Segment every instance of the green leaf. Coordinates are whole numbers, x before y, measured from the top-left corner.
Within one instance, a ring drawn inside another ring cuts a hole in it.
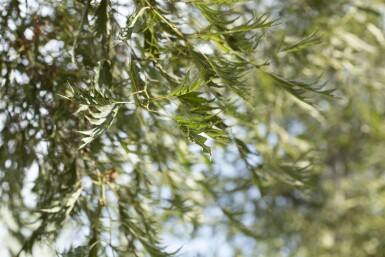
[[[136,65],[134,61],[130,62],[129,73],[130,79],[131,81],[132,91],[135,92],[142,90],[143,90],[145,85],[144,84],[143,80],[140,78],[137,66]]]
[[[189,105],[197,107],[201,106],[205,103],[211,102],[205,98],[201,97],[199,92],[192,92],[190,93],[184,94],[179,96],[179,100],[184,103]]]
[[[311,92],[330,97],[333,97],[332,93],[334,92],[334,89],[330,90],[323,90],[324,84],[318,84],[318,80],[310,81],[288,80],[277,75],[271,72],[260,70],[265,74],[271,78],[280,86],[295,97],[302,101],[306,103],[311,104],[310,100],[306,93]]]
[[[262,37],[262,33],[261,35],[255,34],[250,36],[248,32],[238,32],[231,35],[229,35],[225,36],[225,40],[231,49],[235,51],[239,51],[245,53],[251,53],[255,51]]]
[[[185,136],[193,142],[201,146],[203,151],[203,152],[211,154],[211,148],[204,144],[207,140],[207,138],[198,134],[202,133],[206,128],[210,127],[210,124],[204,122],[203,120],[201,121],[188,120],[183,117],[178,116],[173,119],[177,124],[179,128]]]
[[[86,257],[88,253],[88,246],[78,246],[77,248],[71,249],[66,252],[61,253],[60,255],[63,257]]]
[[[144,7],[139,10],[140,11],[135,11],[133,14],[128,17],[125,28],[120,31],[119,38],[122,39],[131,39],[132,34],[137,32],[140,31],[140,30],[142,23],[141,19],[146,10],[150,9],[150,7]]]
[[[204,133],[208,136],[212,138],[216,141],[223,144],[227,144],[232,141],[228,137],[228,133],[225,129],[223,122],[216,114],[206,115],[200,115],[191,113],[188,117],[188,119],[182,116],[178,116],[173,119],[177,124],[179,128],[185,136],[193,142],[197,144],[203,148],[203,152],[211,154],[211,150],[209,146],[206,145],[207,138],[200,133]]]
[[[60,96],[66,99],[77,103],[86,106],[99,106],[108,105],[113,103],[116,101],[111,98],[105,95],[103,95],[97,90],[96,90],[94,86],[92,86],[87,90],[83,89],[76,85],[72,85],[68,82],[68,87],[66,90],[64,95],[59,94],[59,97]],[[84,111],[87,108],[83,107],[82,107]]]
[[[66,206],[67,209],[65,213],[67,215],[69,215],[73,209],[79,197],[83,190],[83,186],[81,184],[78,189],[71,195],[67,201]]]
[[[199,70],[190,81],[190,70],[189,70],[184,80],[173,90],[169,93],[169,96],[179,96],[187,94],[197,90],[198,89],[205,83],[205,73],[203,70]]]
[[[223,31],[220,33],[225,34],[229,34],[241,32],[245,32],[257,29],[266,28],[273,26],[277,20],[275,20],[269,21],[269,16],[268,14],[264,14],[258,17],[256,13],[254,13],[252,18],[248,21],[227,31]]]
[[[95,31],[96,35],[108,35],[110,32],[111,26],[108,13],[109,4],[109,0],[101,0],[101,1],[95,14],[96,18],[95,25]]]
[[[139,239],[141,243],[147,252],[151,257],[167,257],[175,255],[179,250],[176,251],[172,253],[168,253],[164,251],[163,250],[163,249],[157,246],[150,243],[146,240],[140,237],[139,238]]]
[[[223,17],[227,17],[231,16],[232,12],[228,10],[216,10],[203,6],[198,6],[202,13],[205,17],[211,24],[209,27],[197,34],[200,36],[209,35],[226,35],[238,33],[243,32],[248,32],[256,29],[267,28],[273,26],[277,20],[269,21],[269,15],[265,14],[258,16],[255,12],[252,18],[245,22],[240,25],[235,26],[231,28],[228,28],[228,25],[233,24],[239,17],[227,20]]]
[[[216,142],[227,145],[228,144],[232,141],[230,140],[232,139],[228,138],[228,132],[226,131],[213,128],[206,130],[205,133],[208,136],[214,139]]]
[[[222,29],[225,29],[227,25],[231,24],[239,18],[239,16],[231,19],[226,19],[229,17],[233,14],[230,10],[219,10],[213,9],[203,5],[199,4],[197,6],[206,19],[213,25]],[[208,27],[212,29],[212,26]]]
[[[235,138],[234,140],[240,151],[245,154],[251,153],[250,149],[249,148],[242,140]]]
[[[110,87],[112,79],[111,69],[110,65],[110,61],[104,60],[99,62],[97,67],[95,69],[95,75],[94,79],[95,89],[100,95],[104,96],[106,89]]]
[[[153,9],[153,11],[165,24],[166,22],[166,24],[173,32],[175,34],[179,37],[184,38],[184,36],[178,28],[171,22],[159,12],[155,9]]]
[[[97,126],[90,130],[80,131],[78,132],[87,136],[82,139],[83,143],[78,149],[82,149],[83,148],[90,143],[99,136],[111,126],[118,111],[120,105],[116,104],[110,104],[112,105],[98,106],[95,111],[89,111],[89,115],[86,115],[86,117],[90,122],[92,124]]]
[[[86,257],[88,253],[88,246],[78,246],[77,248],[71,249],[66,252],[61,253],[60,255],[63,257]]]
[[[178,2],[193,3],[202,6],[207,6],[221,4],[229,4],[246,2],[250,2],[252,0],[170,0],[170,2]]]
[[[313,33],[301,40],[282,49],[279,51],[289,52],[293,52],[301,50],[317,44],[319,44],[323,42],[323,39],[315,35],[315,32],[313,32]]]
[[[242,99],[250,107],[248,108],[254,109],[251,102],[251,96],[248,88],[241,79],[243,77],[246,75],[246,71],[250,68],[250,65],[240,60],[238,61],[225,61],[220,58],[211,56],[209,57],[202,53],[195,53],[194,56],[198,62],[198,65],[200,65],[207,70],[207,74],[221,79],[221,81]]]

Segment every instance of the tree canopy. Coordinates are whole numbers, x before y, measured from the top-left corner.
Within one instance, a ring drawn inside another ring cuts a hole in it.
[[[218,256],[376,256],[385,251],[383,226],[384,194],[382,151],[384,147],[383,97],[385,76],[383,52],[385,45],[385,5],[380,1],[272,1],[184,0],[176,1],[134,0],[130,1],[108,0],[40,0],[34,1],[2,0],[0,14],[0,64],[2,75],[0,82],[0,194],[3,227],[9,242],[4,253],[10,256],[29,256],[43,247],[52,256]],[[193,248],[204,237],[215,246],[202,250]]]

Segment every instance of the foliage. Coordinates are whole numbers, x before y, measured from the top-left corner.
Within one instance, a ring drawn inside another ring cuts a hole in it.
[[[6,0],[0,13],[1,45],[0,118],[3,122],[0,139],[0,179],[1,201],[12,216],[6,230],[20,246],[19,250],[10,249],[10,255],[29,253],[42,242],[49,246],[52,256],[157,256],[185,255],[182,248],[162,244],[162,237],[172,235],[189,240],[209,226],[214,233],[224,234],[234,256],[256,256],[255,249],[263,256],[335,256],[376,256],[385,244],[377,227],[381,220],[371,220],[375,212],[383,211],[373,207],[374,197],[381,194],[382,183],[372,181],[381,176],[381,143],[382,136],[381,69],[370,69],[384,61],[374,54],[384,45],[380,22],[381,14],[370,6],[336,1],[329,6],[325,1],[273,2],[271,8],[264,8],[263,1],[160,1],[146,0],[122,1],[102,0],[96,1],[30,1]],[[360,229],[351,228],[358,220],[364,220]],[[361,190],[355,190],[360,182],[368,184]],[[61,243],[62,238],[72,239],[66,246]],[[372,200],[364,203],[359,200],[366,197]],[[336,18],[345,11],[343,19]],[[364,34],[368,42],[360,39]],[[365,246],[357,249],[361,241]]]
[[[250,215],[257,215],[248,225],[258,231],[259,240],[254,249],[264,254],[260,256],[381,256],[384,251],[384,234],[379,229],[385,222],[381,216],[384,210],[383,200],[383,162],[381,156],[384,148],[382,127],[384,123],[382,117],[384,110],[382,105],[384,77],[382,52],[384,47],[384,15],[385,7],[381,1],[336,1],[332,3],[325,1],[287,1],[271,6],[271,11],[282,10],[281,14],[286,23],[280,32],[274,32],[264,38],[270,42],[275,42],[283,32],[289,45],[294,45],[311,31],[319,30],[324,42],[320,45],[308,48],[292,55],[281,53],[277,55],[278,60],[286,62],[287,66],[276,66],[279,73],[314,75],[322,73],[328,78],[328,84],[336,89],[337,100],[324,98],[316,103],[323,115],[319,116],[314,110],[308,109],[310,115],[303,115],[297,106],[291,105],[281,106],[283,115],[273,114],[272,120],[282,127],[294,130],[297,138],[317,146],[320,173],[313,179],[312,187],[302,191],[275,181],[263,190],[265,195],[255,202],[253,211]],[[286,138],[282,136],[278,141],[278,145]],[[234,233],[234,238],[239,237],[239,233]],[[290,108],[292,113],[284,112]]]

